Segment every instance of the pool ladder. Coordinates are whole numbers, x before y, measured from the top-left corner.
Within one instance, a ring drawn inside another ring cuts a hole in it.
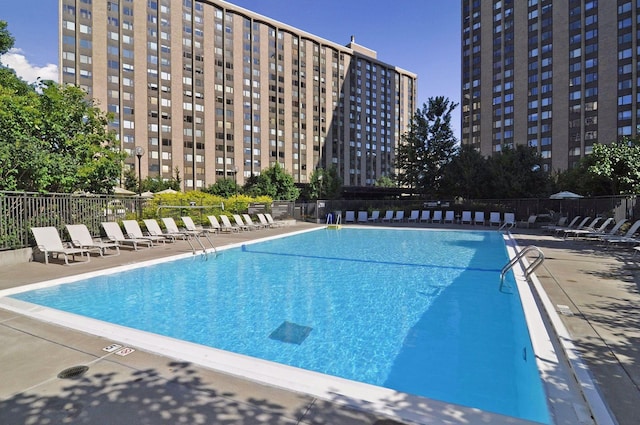
[[[208,259],[208,254],[206,249],[200,237],[203,236],[208,240],[213,250],[214,255],[217,256],[217,251],[213,243],[206,233],[202,231],[202,233],[187,234],[187,241],[191,247],[194,255],[195,255],[196,249],[190,240],[194,239],[200,246],[202,248],[205,259]]]
[[[519,261],[529,252],[536,252],[537,256],[529,266],[525,270],[525,278],[529,279],[529,277],[535,270],[538,267],[542,264],[545,258],[543,253],[537,246],[531,245],[523,249],[502,268],[500,278],[500,290],[502,291],[504,283],[504,278],[507,272]]]
[[[341,227],[341,214],[339,213],[335,213],[335,216],[333,213],[327,215],[326,224],[328,229],[340,229]],[[333,221],[334,216],[335,218],[335,224]]]
[[[498,231],[501,231],[507,229],[511,229],[516,226],[514,225],[517,223],[513,222],[505,222],[499,227]]]

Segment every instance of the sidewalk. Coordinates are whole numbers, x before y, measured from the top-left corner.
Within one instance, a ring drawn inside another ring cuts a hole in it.
[[[113,341],[35,320],[0,308],[0,360],[3,366],[0,376],[0,424],[88,423],[193,424],[199,423],[246,424],[361,424],[390,425],[399,423],[387,418],[324,401],[313,397],[259,384],[140,350],[123,357],[104,351]],[[543,250],[547,259],[536,273],[555,306],[568,306],[573,316],[563,307],[561,317],[608,404],[620,425],[636,424],[640,415],[640,315],[636,306],[640,305],[640,269],[630,250],[605,250],[589,241],[564,240],[526,229],[514,229],[513,234],[520,246],[535,245]],[[124,249],[119,257],[95,258],[89,263],[71,267],[35,262],[2,268],[0,275],[0,290],[49,279],[57,278],[192,251],[185,241],[135,252]],[[251,239],[312,228],[314,224],[298,223],[292,227],[214,236],[217,247]],[[57,378],[58,372],[75,365],[88,365],[90,370],[80,378],[71,380]],[[445,423],[496,423],[480,416],[451,419]],[[437,416],[431,423],[442,423]],[[504,423],[523,423],[508,420]]]

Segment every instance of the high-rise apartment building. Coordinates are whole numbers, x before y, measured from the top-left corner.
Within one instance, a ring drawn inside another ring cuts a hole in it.
[[[640,53],[638,25],[640,2],[629,0],[462,0],[462,143],[474,145],[483,155],[490,155],[507,146],[526,144],[536,148],[542,156],[544,170],[559,170],[574,166],[583,157],[591,152],[594,143],[610,143],[626,136],[635,137],[639,131],[638,57]]]
[[[185,190],[207,187],[221,177],[237,177],[238,183],[277,162],[293,175],[296,182],[306,183],[314,169],[336,166],[345,184],[359,186],[372,185],[376,179],[393,171],[394,149],[416,107],[416,75],[378,60],[376,52],[356,44],[353,38],[347,46],[337,44],[223,1],[171,0],[60,0],[60,81],[78,85],[115,117],[110,127],[118,134],[122,149],[129,154],[126,165],[136,167],[135,147],[143,147],[142,176],[170,177],[179,169]]]

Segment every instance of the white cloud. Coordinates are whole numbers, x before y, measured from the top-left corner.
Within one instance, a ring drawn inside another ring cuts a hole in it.
[[[16,74],[21,78],[29,83],[34,83],[38,77],[42,80],[49,80],[58,81],[58,67],[54,64],[48,64],[42,67],[31,64],[20,49],[13,48],[0,58],[2,64],[15,70]]]

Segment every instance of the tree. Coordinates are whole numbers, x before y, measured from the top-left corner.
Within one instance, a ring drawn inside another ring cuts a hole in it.
[[[375,187],[379,187],[388,188],[397,187],[396,183],[394,181],[391,177],[384,175],[376,179],[375,183],[374,184]]]
[[[506,147],[500,152],[488,158],[489,180],[484,182],[490,190],[489,197],[494,198],[522,198],[544,196],[550,192],[551,180],[549,174],[540,169],[541,157],[534,148],[523,145],[518,145],[514,148]]]
[[[571,191],[586,196],[591,196],[606,195],[610,194],[610,182],[602,176],[596,175],[589,172],[589,167],[595,163],[591,154],[581,159],[577,165],[571,168],[561,171],[555,173],[553,177],[553,192],[566,191]]]
[[[400,137],[400,142],[396,150],[396,167],[399,171],[397,178],[399,185],[408,187],[428,195],[434,195],[438,193],[443,173],[443,168],[452,158],[456,151],[457,142],[451,127],[451,115],[457,104],[453,103],[447,98],[441,96],[433,98],[429,98],[422,108],[417,110],[414,114],[409,125],[409,130]]]
[[[590,163],[587,169],[588,173],[592,175],[600,178],[609,185],[609,195],[630,194],[640,192],[640,146],[636,140],[626,139],[610,144],[601,144],[597,143],[593,145],[593,152],[590,156]]]
[[[569,190],[587,196],[605,196],[636,193],[640,192],[640,144],[639,140],[626,138],[620,141],[609,144],[594,143],[592,154],[583,157],[575,167],[555,174],[555,184],[556,190]]]
[[[8,25],[6,21],[0,20],[0,56],[6,53],[14,46],[15,40],[7,28]]]
[[[205,189],[204,192],[219,196],[223,198],[229,198],[237,194],[242,192],[240,187],[233,178],[223,178],[216,181],[216,182]]]
[[[124,156],[118,150],[115,134],[107,131],[108,116],[84,98],[86,94],[79,88],[71,86],[61,87],[51,81],[40,82],[38,91],[21,80],[9,69],[3,67],[0,71],[0,190],[15,190],[61,192],[72,192],[80,190],[97,193],[109,193],[118,181]]]
[[[336,199],[340,197],[342,192],[342,180],[335,166],[332,166],[327,169],[318,169],[313,172],[307,189],[306,198],[311,199]]]
[[[245,194],[255,197],[260,196],[268,196],[276,200],[296,200],[299,195],[299,189],[295,188],[293,177],[289,174],[277,163],[262,171],[260,175],[250,177],[245,184],[244,189]]]
[[[449,163],[444,166],[442,182],[440,188],[440,195],[446,198],[450,198],[461,197],[465,199],[481,199],[491,197],[486,184],[489,180],[488,162],[472,145],[461,145],[456,154]]]

